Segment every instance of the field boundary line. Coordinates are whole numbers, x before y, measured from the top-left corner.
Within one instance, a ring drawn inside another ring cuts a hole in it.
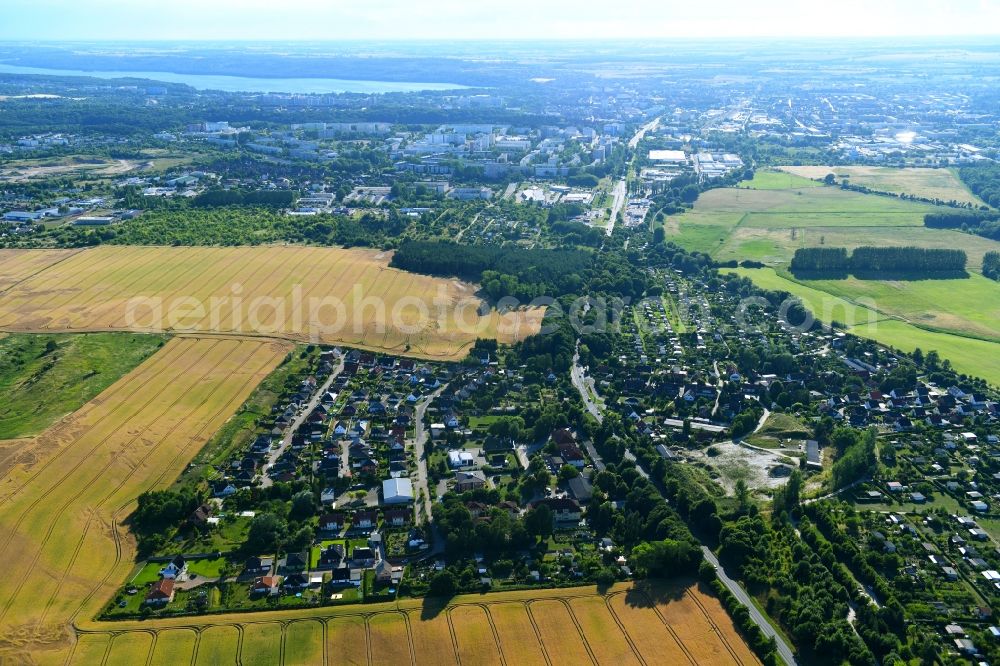
[[[505,666],[509,665],[503,651],[500,639],[499,634],[487,605],[483,603],[472,603],[467,605],[479,606],[483,611],[488,623],[494,639],[501,662]]]
[[[445,616],[445,620],[448,627],[451,638],[454,656],[457,664],[461,665],[461,657],[455,630],[446,606],[441,612],[443,612]]]
[[[134,500],[129,500],[115,510],[112,514],[112,529],[116,546],[116,560],[105,576],[91,591],[84,599],[80,606],[73,614],[70,619],[72,623],[101,587],[107,584],[110,577],[121,560],[122,553],[121,538],[118,529],[120,523],[118,519],[120,513],[126,509]],[[193,435],[198,438],[222,413],[234,411],[234,405],[243,404],[238,399],[244,392],[248,384],[252,383],[269,364],[269,360],[265,359],[263,364],[247,376],[247,380],[242,384],[234,399],[222,406],[210,418],[206,419],[204,425]],[[160,485],[171,467],[179,458],[185,455],[184,449],[180,449],[150,487],[154,488]],[[222,362],[228,359],[232,352],[229,353]],[[174,429],[171,430],[164,439],[168,438]],[[152,455],[154,451],[150,451],[148,455]],[[240,346],[244,341],[239,341]],[[237,347],[232,351],[237,351]]]
[[[238,640],[236,648],[236,663],[242,666],[243,663],[242,654],[245,636],[243,624],[241,622],[240,624],[230,625],[236,628],[238,635]]]
[[[151,421],[149,425],[143,428],[123,446],[115,451],[109,458],[108,462],[99,471],[96,478],[101,478],[106,471],[111,468],[126,451],[132,448],[139,439],[148,431],[150,427],[171,410],[183,399],[188,395],[181,394],[161,413]],[[150,450],[135,466],[131,467],[120,483],[95,506],[91,508],[92,514],[88,521],[88,526],[99,509],[106,502],[126,484],[136,471],[160,447],[158,446]],[[80,496],[88,490],[88,486],[84,485],[78,493],[65,502],[55,516],[57,520],[51,522],[44,538],[37,549],[39,555],[43,552],[59,521],[69,506],[75,503]],[[0,621],[4,618],[29,577],[24,575],[5,606],[0,611]],[[67,473],[59,483],[61,484],[88,460],[84,458]],[[215,364],[210,372],[214,371],[228,359],[236,348],[234,348]],[[43,613],[43,619],[47,614],[48,610],[57,595],[54,591]],[[168,438],[184,421],[179,420],[170,430],[167,434]],[[158,395],[154,394],[142,409],[155,401]],[[37,503],[33,503],[32,507],[22,513],[22,517],[37,507]],[[63,571],[63,577],[60,583],[64,580],[69,570]],[[189,366],[185,373],[197,363],[197,361]],[[117,428],[113,431],[112,436],[120,430]],[[201,377],[205,376],[209,373],[202,373]],[[198,358],[199,362],[204,356]],[[19,518],[18,527],[21,523]],[[112,566],[117,566],[117,562]],[[84,599],[89,600],[89,596]]]
[[[159,631],[154,629],[149,631],[151,632],[153,638],[145,664],[145,666],[151,666],[153,656],[155,652],[156,646],[159,639]]]

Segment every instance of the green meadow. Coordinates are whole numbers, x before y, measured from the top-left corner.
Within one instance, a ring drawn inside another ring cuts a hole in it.
[[[721,188],[703,193],[691,211],[666,219],[666,238],[688,249],[707,253],[720,262],[754,260],[771,267],[759,270],[736,270],[763,288],[787,291],[802,299],[821,322],[839,321],[853,332],[903,349],[914,348],[936,349],[959,368],[1000,383],[1000,369],[978,360],[977,355],[1000,352],[1000,284],[979,275],[984,253],[1000,249],[1000,242],[957,231],[924,228],[923,215],[940,207],[893,197],[847,191],[784,171],[758,171],[752,179],[732,188]],[[820,246],[854,248],[867,245],[962,249],[968,254],[970,278],[955,280],[887,281],[849,279],[798,281],[785,270],[797,248]],[[931,178],[952,177],[950,172],[927,174],[905,174],[910,183]],[[903,183],[903,174],[878,174]]]
[[[779,274],[772,268],[756,269],[738,268],[725,271],[748,277],[762,289],[787,292],[800,299],[813,314],[818,322],[828,324],[834,321],[846,326],[848,332],[910,353],[918,347],[925,351],[937,350],[942,357],[949,359],[958,371],[983,378],[996,385],[1000,385],[1000,342],[966,337],[941,330],[923,328],[927,322],[917,321],[910,323],[882,309],[891,299],[880,301],[873,299],[874,307],[867,307],[859,301],[870,296],[851,293],[849,287],[840,289],[846,296],[836,295],[816,286],[799,282]],[[928,292],[938,289],[947,290],[946,280],[935,286],[932,280],[916,284],[932,285]],[[887,291],[893,283],[868,281],[868,285],[884,285]],[[993,326],[1000,326],[1000,322],[995,321]],[[825,284],[831,281],[820,281]]]

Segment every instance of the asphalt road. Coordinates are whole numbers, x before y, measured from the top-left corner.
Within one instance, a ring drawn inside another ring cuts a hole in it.
[[[612,192],[614,200],[609,221],[606,227],[606,236],[612,236],[618,216],[625,202],[626,196],[626,183],[625,179],[621,179],[616,184]]]
[[[425,454],[425,445],[428,438],[428,434],[423,423],[426,410],[431,403],[446,389],[447,383],[419,401],[415,410],[415,427],[413,443],[414,449],[414,455],[417,462],[417,469],[415,483],[415,496],[419,498],[422,493],[424,500],[422,504],[427,522],[432,523],[432,502],[436,499],[436,494],[431,494],[428,484],[428,477],[427,462]],[[416,519],[420,521],[420,502],[415,502]]]
[[[746,606],[752,619],[768,637],[774,637],[777,647],[777,652],[784,662],[790,666],[797,666],[793,650],[776,630],[768,618],[758,610],[740,584],[727,576],[725,571],[714,554],[709,548],[701,546],[706,559],[717,568],[717,575],[719,579],[732,594],[742,603]]]
[[[338,364],[324,383],[318,386],[307,405],[302,409],[286,430],[278,447],[270,451],[262,470],[261,486],[266,488],[273,485],[274,481],[267,473],[289,446],[294,435],[312,412],[316,409],[334,381],[342,372],[344,368],[345,360],[341,354]]]
[[[573,364],[571,368],[571,379],[572,383],[579,393],[587,410],[599,423],[603,423],[603,414],[600,407],[591,398],[591,390],[594,390],[592,380],[586,376],[584,369],[579,364],[579,354],[575,353],[573,360]],[[599,455],[592,443],[588,440],[583,443],[599,472],[603,471],[605,467],[603,460]],[[646,479],[650,478],[632,452],[626,449],[624,453],[624,458],[634,463],[639,474]]]

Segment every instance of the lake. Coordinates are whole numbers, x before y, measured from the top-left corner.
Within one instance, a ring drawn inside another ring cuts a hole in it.
[[[329,78],[263,78],[202,74],[183,74],[168,72],[130,71],[91,71],[29,67],[0,63],[0,73],[63,76],[83,76],[103,79],[138,78],[164,82],[185,84],[199,90],[216,90],[228,92],[289,93],[295,94],[356,93],[376,93],[463,89],[468,87],[456,84],[433,82],[408,82],[352,80]]]

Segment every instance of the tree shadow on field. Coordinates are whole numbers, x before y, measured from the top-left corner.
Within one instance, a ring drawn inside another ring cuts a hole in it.
[[[625,593],[625,601],[629,606],[645,608],[650,608],[660,604],[664,604],[682,599],[687,588],[694,582],[690,579],[651,579],[639,581]]]
[[[452,597],[425,597],[422,605],[420,619],[424,621],[432,620],[442,613],[448,607]]]

